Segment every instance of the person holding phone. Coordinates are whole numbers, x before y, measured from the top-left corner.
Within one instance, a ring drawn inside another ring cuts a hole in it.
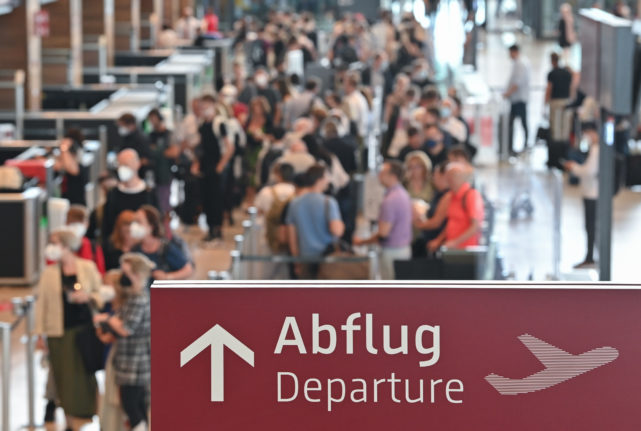
[[[62,228],[52,232],[49,243],[45,249],[45,258],[52,263],[44,269],[37,288],[38,297],[35,307],[35,334],[39,336],[37,346],[41,350],[49,350],[50,371],[53,375],[59,404],[66,412],[68,429],[78,429],[82,424],[91,422],[93,416],[96,412],[97,383],[94,374],[86,370],[82,355],[77,344],[77,334],[93,323],[91,307],[102,308],[104,301],[101,291],[101,277],[94,262],[79,258],[74,254],[80,245],[80,239],[72,229]]]
[[[113,360],[113,369],[115,373],[115,379],[120,391],[120,402],[129,420],[132,431],[144,431],[148,429],[149,417],[148,419],[150,383],[151,378],[150,369],[151,365],[150,350],[151,341],[150,336],[150,303],[147,288],[148,282],[155,265],[150,259],[140,253],[125,253],[121,258],[121,276],[118,282],[121,288],[121,296],[118,301],[120,305],[115,315],[102,314],[95,317],[94,322],[99,327],[98,332],[99,338],[106,342],[105,334],[110,333],[115,341]]]
[[[599,135],[596,124],[592,122],[587,122],[582,124],[582,139],[586,140],[589,147],[588,155],[584,163],[580,164],[573,161],[568,161],[564,162],[565,170],[580,178],[581,188],[581,192],[583,197],[586,235],[587,239],[587,251],[584,261],[574,266],[575,269],[589,269],[595,267],[594,250],[596,235],[596,225],[597,210],[596,208],[598,196],[599,182],[598,178],[599,172]]]

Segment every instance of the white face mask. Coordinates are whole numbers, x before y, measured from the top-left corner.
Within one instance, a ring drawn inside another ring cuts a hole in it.
[[[75,223],[72,223],[67,226],[67,228],[73,231],[77,238],[81,239],[85,236],[87,228],[86,227],[84,223],[80,223],[79,222]]]
[[[585,153],[589,151],[591,143],[590,139],[586,137],[583,137],[580,142],[579,147],[580,151]]]
[[[144,226],[141,224],[137,222],[132,222],[130,226],[130,234],[133,240],[141,240],[145,238],[148,234],[148,229]]]
[[[203,111],[203,116],[207,118],[213,118],[215,115],[215,109],[213,108],[208,108],[204,110]]]
[[[263,74],[260,74],[255,77],[255,81],[257,86],[263,88],[267,86],[268,84],[268,79],[267,75]]]
[[[121,137],[124,137],[129,135],[130,133],[129,129],[127,127],[121,126],[118,128],[118,132]]]
[[[129,181],[134,177],[135,173],[130,167],[126,166],[119,166],[117,171],[119,180],[125,183]]]
[[[61,246],[57,244],[49,244],[45,247],[44,254],[46,261],[57,262],[62,258],[63,251]]]

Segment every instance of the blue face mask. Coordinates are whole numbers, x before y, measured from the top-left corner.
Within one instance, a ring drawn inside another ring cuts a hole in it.
[[[444,118],[448,118],[451,116],[452,112],[450,108],[441,108],[441,116]]]
[[[433,140],[427,140],[425,143],[428,149],[432,149],[437,146],[437,141]]]

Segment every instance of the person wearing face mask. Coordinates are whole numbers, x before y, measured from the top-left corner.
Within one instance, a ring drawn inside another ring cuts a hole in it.
[[[132,149],[125,149],[119,153],[117,158],[118,164],[118,174],[119,182],[117,186],[109,192],[104,206],[101,233],[103,240],[103,245],[113,232],[113,228],[117,218],[122,211],[127,210],[137,211],[142,205],[149,204],[156,205],[156,197],[154,191],[149,189],[146,184],[138,175],[141,164],[137,153]]]
[[[37,300],[35,306],[35,333],[38,337],[37,348],[41,350],[48,350],[50,367],[55,385],[59,404],[66,412],[68,429],[78,430],[84,424],[89,423],[96,412],[97,383],[94,375],[85,368],[83,358],[77,343],[77,334],[92,325],[92,308],[102,308],[105,299],[101,292],[101,278],[94,262],[76,257],[74,250],[78,249],[80,241],[75,232],[67,228],[62,228],[51,232],[49,243],[45,249],[45,259],[56,263],[46,266],[37,285]]]
[[[81,132],[76,129],[70,129],[62,140],[59,148],[60,154],[57,158],[53,169],[63,173],[62,190],[62,197],[68,200],[72,204],[86,205],[85,187],[87,183],[88,175],[87,168],[82,165],[82,158],[83,156],[82,145],[84,138]]]
[[[596,124],[591,122],[582,124],[583,139],[586,140],[589,147],[588,155],[584,163],[580,164],[573,161],[567,161],[564,168],[569,172],[580,178],[582,196],[583,196],[586,234],[587,240],[587,249],[586,256],[583,262],[575,265],[575,269],[587,269],[595,267],[594,250],[597,226],[597,203],[599,188],[599,136]]]
[[[465,124],[455,116],[455,104],[451,99],[447,98],[442,101],[440,112],[441,114],[441,128],[451,136],[454,141],[452,145],[464,145],[467,141],[467,130]]]
[[[432,162],[433,167],[434,166],[447,161],[447,148],[444,142],[444,134],[438,126],[433,124],[426,124],[424,127],[424,135],[426,139],[425,144],[428,156]]]
[[[138,241],[134,239],[131,233],[131,226],[135,219],[135,212],[130,210],[124,210],[119,215],[117,219],[112,233],[104,245],[105,265],[107,271],[119,268],[119,258],[125,253],[130,251]]]
[[[153,206],[143,205],[136,213],[136,218],[130,227],[131,237],[139,243],[131,251],[141,253],[155,263],[156,267],[152,274],[151,283],[155,280],[186,280],[193,274],[193,266],[177,239],[167,240],[164,234],[164,230],[159,212]]]
[[[103,251],[101,245],[87,238],[86,234],[89,223],[89,216],[86,207],[79,205],[72,205],[67,213],[66,224],[69,229],[73,231],[80,240],[80,244],[76,254],[78,257],[92,261],[96,264],[97,268],[101,275],[104,275],[106,270]]]
[[[139,253],[127,253],[120,258],[121,273],[118,283],[121,289],[118,309],[114,315],[102,314],[95,316],[94,321],[99,327],[98,334],[102,341],[114,343],[114,352],[108,365],[114,376],[120,397],[120,403],[127,416],[131,431],[147,431],[149,420],[148,416],[151,373],[150,302],[147,290],[151,273],[155,266],[147,257]],[[106,332],[103,328],[109,328]]]
[[[138,130],[137,123],[135,116],[129,112],[120,116],[117,122],[118,131],[121,141],[117,152],[130,148],[136,151],[141,162],[140,174],[144,179],[145,167],[150,164],[152,157],[150,144],[146,137]]]
[[[217,131],[214,130],[214,122],[216,115],[216,101],[214,96],[202,96],[201,101],[203,122],[199,128],[200,138],[200,144],[196,150],[200,180],[200,186],[203,208],[207,218],[209,232],[204,241],[212,241],[222,238],[222,228],[224,208],[224,201],[222,176],[226,167],[234,154],[234,146],[227,134],[227,128],[224,123],[220,124]]]
[[[170,202],[170,195],[171,183],[173,178],[171,170],[173,165],[180,153],[180,148],[175,142],[173,138],[172,133],[167,127],[163,116],[158,109],[154,109],[149,112],[147,119],[153,130],[149,133],[150,145],[153,163],[152,162],[156,195],[159,207],[164,217],[168,218],[171,209]]]
[[[279,97],[277,91],[272,88],[269,84],[270,82],[270,78],[268,73],[266,69],[262,68],[258,68],[255,73],[254,77],[254,81],[257,89],[257,96],[261,96],[266,98],[269,104],[271,112],[275,112],[279,101]]]

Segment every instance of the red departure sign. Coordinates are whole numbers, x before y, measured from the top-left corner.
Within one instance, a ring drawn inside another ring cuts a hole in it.
[[[342,285],[321,284],[235,283],[160,283],[152,288],[152,421],[156,430],[346,430],[532,430],[632,431],[641,429],[641,417],[638,413],[641,394],[641,290],[609,286],[601,288],[578,288],[574,286],[513,286],[473,285],[461,286],[354,283]]]

